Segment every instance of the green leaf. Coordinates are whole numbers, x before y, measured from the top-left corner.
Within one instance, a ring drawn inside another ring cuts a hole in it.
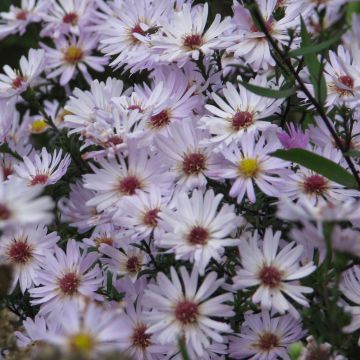
[[[320,104],[324,103],[326,99],[326,92],[327,92],[325,79],[323,73],[323,68],[318,59],[316,53],[309,53],[304,55],[304,62],[308,69],[310,74],[310,78],[314,87],[315,97]],[[311,38],[308,32],[305,23],[301,17],[301,29],[302,47],[304,48],[313,46]]]
[[[328,49],[330,46],[339,41],[343,34],[343,32],[340,32],[335,36],[323,42],[316,45],[303,46],[298,49],[291,51],[287,54],[287,57],[295,57],[307,55],[315,53],[319,53],[324,50]]]
[[[344,155],[347,155],[351,157],[360,157],[360,151],[356,150],[350,150]]]
[[[290,88],[283,87],[283,88],[276,90],[277,89],[266,88],[251,84],[250,83],[239,80],[239,81],[245,88],[258,95],[265,97],[278,99],[279,98],[286,98],[292,95],[297,91],[294,87]]]
[[[332,161],[328,159],[304,149],[296,148],[292,149],[286,150],[278,150],[271,154],[272,156],[296,163],[305,167],[329,179],[330,180],[349,188],[358,188],[358,185],[354,176],[339,165]]]
[[[178,342],[179,349],[183,360],[191,360],[187,350],[186,345],[183,339],[180,338]]]

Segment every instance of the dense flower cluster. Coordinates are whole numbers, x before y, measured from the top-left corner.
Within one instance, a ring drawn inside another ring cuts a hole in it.
[[[17,346],[35,354],[47,344],[57,347],[65,354],[74,353],[93,359],[116,350],[135,360],[198,359],[203,360],[247,359],[269,360],[282,359],[355,359],[360,343],[360,177],[360,111],[360,16],[345,16],[349,3],[344,0],[267,0],[245,1],[141,0],[23,0],[0,14],[0,39],[36,32],[39,43],[20,58],[18,65],[5,65],[0,76],[0,265],[10,266],[13,278],[0,303],[18,315]],[[12,352],[4,346],[4,357]]]

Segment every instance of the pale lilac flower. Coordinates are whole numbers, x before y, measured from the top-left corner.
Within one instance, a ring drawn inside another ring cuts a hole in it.
[[[55,316],[63,311],[68,304],[76,311],[84,306],[85,298],[90,298],[94,300],[101,300],[103,297],[95,292],[102,286],[103,278],[99,266],[94,264],[98,257],[98,253],[92,252],[87,254],[86,252],[81,253],[79,243],[72,239],[69,239],[66,247],[66,252],[56,247],[54,254],[48,253],[45,260],[42,265],[42,269],[37,272],[36,277],[36,282],[42,286],[28,290],[32,298],[31,305],[41,305],[39,313],[41,315]]]
[[[161,23],[162,27],[161,30],[151,41],[154,51],[159,52],[161,61],[172,62],[176,61],[181,67],[191,59],[198,60],[201,54],[206,56],[212,54],[214,49],[223,47],[223,43],[221,34],[230,28],[230,19],[229,17],[221,21],[221,16],[216,14],[215,19],[207,30],[205,30],[208,16],[208,4],[206,3],[202,6],[196,6],[192,8],[190,4],[183,4],[181,11],[174,12],[172,17],[168,18],[168,20]]]
[[[360,256],[360,235],[359,230],[348,228],[343,229],[339,225],[335,225],[333,229],[331,236],[332,242],[332,247],[337,251],[345,253],[354,255],[358,257]]]
[[[303,266],[300,265],[299,261],[303,253],[303,246],[291,242],[279,250],[279,243],[281,235],[280,231],[273,233],[272,228],[267,228],[265,232],[260,251],[261,238],[257,232],[242,241],[239,247],[242,268],[237,270],[237,274],[233,279],[235,290],[241,289],[256,288],[255,292],[252,296],[252,300],[255,304],[260,303],[262,309],[274,309],[281,313],[291,311],[293,315],[299,316],[292,304],[285,298],[284,294],[288,295],[291,299],[305,307],[308,307],[308,301],[304,295],[313,291],[311,288],[299,285],[296,280],[306,277],[316,269],[312,261]]]
[[[206,104],[206,109],[213,114],[201,118],[202,125],[209,130],[214,137],[210,140],[220,144],[229,145],[231,141],[239,141],[245,133],[255,133],[266,130],[270,128],[276,128],[276,126],[269,121],[261,120],[272,115],[280,109],[281,101],[263,97],[255,94],[239,84],[237,89],[233,84],[228,82],[223,89],[223,92],[226,102],[217,94],[213,92],[212,97],[217,106]],[[269,86],[266,76],[258,76],[249,83],[259,86],[265,87]]]
[[[18,33],[22,36],[25,32],[27,27],[30,23],[37,22],[41,22],[42,15],[49,5],[49,2],[45,0],[21,0],[21,6],[19,7],[11,5],[9,11],[0,13],[0,40],[12,34]]]
[[[82,241],[86,248],[96,248],[98,251],[102,244],[106,244],[110,246],[114,246],[119,247],[120,245],[118,239],[118,229],[114,227],[112,223],[107,223],[105,224],[97,224],[92,233],[90,237],[82,239]]]
[[[295,125],[291,123],[287,125],[287,132],[285,131],[278,132],[277,135],[282,145],[285,149],[297,148],[301,148],[305,149],[308,147],[309,143],[309,131],[307,130],[303,131],[300,127]]]
[[[88,67],[98,72],[104,72],[104,67],[108,62],[108,58],[92,55],[93,50],[97,47],[98,40],[97,37],[92,34],[86,33],[81,33],[78,37],[74,36],[69,37],[61,36],[56,40],[55,44],[56,48],[53,48],[41,43],[42,48],[46,50],[47,64],[47,68],[49,72],[47,76],[50,79],[60,77],[59,81],[60,85],[64,86],[77,75],[78,71],[79,70],[87,82],[91,84],[92,78],[88,71]]]
[[[186,193],[179,193],[175,198],[175,209],[165,209],[159,216],[164,222],[164,226],[165,234],[161,234],[156,241],[157,246],[168,249],[167,253],[175,253],[176,259],[185,259],[197,266],[201,275],[205,274],[205,269],[212,258],[219,262],[224,252],[224,247],[237,245],[238,241],[231,236],[234,233],[241,222],[241,218],[237,216],[234,210],[234,205],[224,204],[219,211],[219,206],[223,197],[222,193],[215,195],[213,190],[209,190],[204,194],[199,190],[194,190],[190,199]]]
[[[2,178],[2,174],[0,174],[0,229],[1,229],[11,226],[17,226],[21,225],[42,223],[47,224],[51,221],[53,216],[51,212],[54,205],[52,199],[48,196],[44,196],[38,197],[44,188],[40,185],[29,188],[26,182],[21,179],[16,178],[6,181]]]
[[[214,317],[224,319],[233,315],[232,307],[223,303],[233,299],[233,294],[227,293],[211,297],[214,293],[224,283],[224,279],[218,279],[215,272],[209,273],[198,288],[199,274],[195,266],[190,275],[184,267],[180,267],[181,281],[173,266],[170,270],[171,276],[171,280],[162,273],[157,273],[157,284],[149,284],[144,296],[144,301],[151,310],[146,313],[147,320],[150,325],[146,333],[153,334],[154,339],[162,345],[171,344],[177,341],[179,337],[184,338],[186,345],[200,357],[204,354],[205,350],[210,344],[210,338],[221,343],[225,340],[221,334],[231,332],[230,325],[213,319]]]
[[[45,258],[45,255],[54,251],[54,248],[58,240],[60,239],[55,232],[47,234],[47,228],[42,225],[32,225],[12,231],[6,232],[3,234],[0,244],[0,257],[2,257],[1,261],[12,265],[13,269],[12,290],[19,282],[20,288],[23,293],[34,284],[37,285],[36,272],[40,269],[40,265]]]
[[[275,317],[267,311],[263,311],[257,314],[251,313],[244,314],[245,320],[241,326],[240,333],[230,338],[229,355],[234,359],[273,360],[275,359],[290,360],[288,349],[290,345],[302,339],[306,332],[302,330],[302,325],[300,320],[295,318],[288,314]]]
[[[56,149],[53,154],[49,154],[45,148],[42,148],[41,155],[36,154],[32,157],[23,156],[23,163],[21,164],[15,165],[15,169],[16,175],[23,179],[28,181],[28,185],[33,186],[38,184],[45,185],[49,185],[54,184],[60,180],[65,174],[71,162],[70,154],[67,154],[62,160],[62,148],[57,153]]]
[[[5,65],[3,69],[6,74],[0,74],[0,99],[6,99],[17,96],[27,90],[27,88],[34,86],[39,82],[39,76],[45,69],[46,64],[45,53],[44,49],[29,49],[28,57],[22,56],[19,63],[19,70],[13,70],[9,65]]]

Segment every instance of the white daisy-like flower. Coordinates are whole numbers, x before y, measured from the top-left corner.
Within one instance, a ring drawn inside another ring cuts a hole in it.
[[[195,266],[190,275],[184,267],[180,267],[181,281],[173,266],[170,270],[171,280],[162,273],[157,273],[157,284],[149,284],[144,295],[144,304],[152,310],[146,313],[147,320],[150,325],[146,333],[153,334],[154,340],[163,345],[168,344],[172,345],[181,336],[185,341],[186,345],[200,357],[204,354],[205,350],[210,344],[210,339],[220,342],[225,341],[221,333],[227,333],[231,332],[231,328],[229,324],[213,319],[218,318],[224,319],[233,315],[232,307],[223,303],[233,300],[233,294],[227,293],[211,297],[224,283],[224,279],[217,279],[217,274],[214,272],[209,273],[198,288],[198,283],[199,273]]]
[[[2,177],[2,173],[0,173],[0,229],[10,226],[16,226],[21,225],[42,223],[46,224],[50,222],[53,216],[51,212],[54,205],[52,199],[48,196],[44,196],[38,197],[44,188],[40,185],[29,188],[26,182],[21,179],[15,178],[4,181]]]
[[[9,65],[5,65],[3,69],[6,74],[0,74],[0,99],[7,99],[18,95],[24,92],[29,87],[34,86],[38,82],[40,74],[45,70],[46,61],[44,49],[29,49],[28,57],[22,56],[19,63],[19,70],[13,70]]]
[[[68,153],[62,160],[62,148],[57,153],[56,149],[53,154],[49,154],[45,148],[42,148],[41,155],[36,154],[31,158],[27,156],[23,157],[23,163],[14,166],[17,176],[28,181],[29,186],[33,186],[38,184],[45,185],[50,185],[55,183],[61,179],[64,176],[71,161],[70,155]]]
[[[261,305],[262,309],[274,309],[282,313],[286,311],[291,311],[294,315],[299,316],[296,310],[293,306],[286,298],[284,294],[303,306],[308,306],[308,301],[304,295],[313,291],[311,288],[299,285],[296,280],[306,277],[316,269],[312,261],[303,266],[300,265],[300,260],[303,254],[303,246],[297,245],[293,242],[289,243],[279,251],[279,243],[281,235],[280,231],[273,233],[272,228],[267,228],[265,232],[262,244],[262,248],[260,251],[260,235],[256,232],[251,236],[242,242],[239,246],[242,268],[237,270],[237,274],[233,279],[235,290],[241,289],[256,288],[255,292],[252,296],[252,301]]]
[[[36,276],[36,282],[41,286],[28,290],[32,298],[31,305],[41,305],[39,314],[42,315],[56,316],[57,313],[61,313],[68,304],[75,309],[83,308],[84,304],[85,298],[90,298],[94,300],[101,300],[103,297],[95,292],[102,286],[103,278],[99,266],[94,264],[98,257],[97,252],[91,252],[87,254],[86,252],[81,253],[79,243],[72,239],[67,241],[66,252],[57,247],[53,255],[48,253],[41,266],[41,270],[37,271]]]
[[[175,253],[176,259],[182,259],[189,260],[199,268],[200,274],[204,274],[206,266],[212,258],[219,262],[224,252],[224,247],[237,245],[238,241],[231,237],[231,235],[241,223],[241,218],[237,216],[232,205],[224,204],[219,211],[218,209],[223,197],[222,193],[215,195],[213,190],[209,190],[204,194],[199,190],[194,190],[190,199],[186,193],[179,193],[175,198],[175,209],[165,209],[159,216],[163,220],[165,233],[160,236],[156,241],[156,245],[168,249],[168,253]]]
[[[12,288],[13,290],[18,282],[23,293],[34,284],[37,286],[36,273],[40,268],[40,263],[44,260],[47,253],[54,251],[54,247],[59,239],[59,236],[54,232],[47,234],[47,228],[42,225],[33,225],[3,234],[0,244],[0,257],[2,257],[2,262],[8,263],[13,266],[13,283]]]
[[[229,17],[221,21],[221,17],[218,13],[207,31],[205,29],[208,18],[208,4],[206,3],[202,6],[198,6],[191,8],[191,4],[183,4],[181,11],[177,11],[173,13],[173,17],[162,24],[161,32],[155,36],[151,41],[154,51],[159,52],[161,60],[168,62],[177,62],[181,67],[191,59],[199,60],[200,53],[206,55],[211,55],[216,48],[221,48],[224,44],[220,35],[231,27],[230,23],[231,19]]]
[[[268,360],[277,359],[290,360],[288,349],[290,345],[302,339],[306,332],[302,330],[301,321],[288,314],[274,317],[270,315],[269,311],[263,311],[258,314],[248,313],[244,315],[245,320],[241,326],[240,333],[235,337],[231,337],[230,341],[229,352],[230,356],[235,359],[251,359]]]
[[[228,147],[220,150],[226,161],[217,167],[219,168],[211,172],[211,177],[219,179],[232,179],[233,183],[229,193],[231,197],[236,197],[238,203],[241,203],[246,193],[249,200],[254,203],[256,199],[254,184],[264,193],[269,196],[277,196],[281,193],[280,188],[284,181],[284,175],[288,173],[287,167],[289,163],[269,155],[279,148],[279,143],[273,138],[266,142],[265,137],[261,135],[256,143],[254,134],[244,134],[239,145],[233,143]]]
[[[254,133],[277,127],[269,121],[261,120],[272,115],[280,109],[281,101],[263,97],[255,94],[239,84],[237,89],[232,83],[227,83],[225,88],[222,89],[226,102],[219,96],[215,92],[211,95],[217,106],[207,104],[205,108],[213,114],[207,115],[200,119],[204,127],[208,129],[213,136],[211,141],[216,143],[228,145],[232,141],[237,141],[241,139],[244,133]],[[263,87],[269,86],[266,76],[259,75],[249,81],[252,84]]]

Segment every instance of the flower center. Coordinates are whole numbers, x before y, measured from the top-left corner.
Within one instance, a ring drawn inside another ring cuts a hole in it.
[[[12,87],[13,89],[17,89],[21,87],[26,81],[26,78],[23,76],[20,75],[16,77],[12,82]]]
[[[134,195],[137,189],[141,189],[141,184],[139,180],[134,176],[129,176],[122,179],[121,180],[119,186],[119,190],[122,194],[127,195]]]
[[[271,33],[273,26],[273,19],[269,19],[265,22],[265,26],[268,32]],[[250,28],[250,31],[253,32],[261,32],[261,31],[254,22]]]
[[[31,185],[36,185],[40,184],[44,185],[47,184],[48,180],[49,180],[49,176],[45,174],[38,174],[33,177],[31,181]]]
[[[110,246],[114,245],[113,244],[113,239],[110,237],[103,236],[101,237],[96,237],[94,240],[95,243],[97,248],[99,248],[101,244],[106,244]]]
[[[279,346],[279,339],[275,334],[267,332],[268,333],[264,333],[259,336],[258,342],[256,345],[257,348],[264,352],[268,352],[275,348]]]
[[[321,176],[319,175],[313,175],[306,178],[304,184],[304,189],[306,193],[319,195],[324,194],[324,193],[327,189],[327,180]]]
[[[345,76],[341,76],[338,78],[339,82],[340,82],[344,85],[350,88],[353,88],[354,84],[354,82],[352,78],[350,76],[344,75]]]
[[[238,130],[244,129],[248,127],[254,123],[253,115],[250,113],[246,111],[238,111],[234,116],[232,119],[232,128],[236,131],[240,131]]]
[[[74,335],[70,340],[70,346],[73,351],[84,353],[89,353],[95,346],[95,342],[93,338],[90,334],[82,333],[81,333]]]
[[[158,214],[160,210],[158,209],[152,209],[148,211],[147,211],[144,216],[143,219],[143,223],[148,226],[153,228],[157,226],[158,222]]]
[[[1,204],[0,202],[0,220],[6,220],[10,219],[11,216],[11,212],[9,208],[4,204]]]
[[[73,12],[71,12],[67,14],[63,17],[63,23],[69,24],[73,25],[73,26],[77,24],[78,20],[78,15],[75,13]]]
[[[3,179],[6,180],[7,180],[10,175],[13,174],[13,170],[11,166],[4,166],[2,167]]]
[[[79,63],[83,58],[84,55],[83,50],[75,46],[69,46],[66,50],[64,56],[64,60],[68,63],[73,65]]]
[[[28,260],[32,258],[32,248],[26,242],[22,241],[15,241],[11,246],[8,252],[8,255],[12,262],[17,263],[24,264],[29,261]]]
[[[23,21],[27,20],[28,16],[28,12],[25,10],[21,10],[17,12],[16,17],[17,20],[21,20]]]
[[[143,111],[141,107],[138,105],[131,105],[126,109],[131,110],[137,110],[141,113]]]
[[[147,328],[145,324],[140,324],[135,327],[133,332],[132,337],[133,346],[138,347],[142,348],[140,349],[145,349],[149,346],[151,342],[150,341],[151,335],[146,333]]]
[[[150,126],[153,128],[160,128],[164,127],[170,123],[170,119],[168,111],[164,110],[159,113],[155,115],[151,116],[150,121]]]
[[[35,134],[39,134],[43,132],[47,129],[48,126],[45,120],[43,119],[39,119],[32,122],[30,130],[31,133]]]
[[[175,310],[175,316],[178,321],[185,325],[197,323],[197,317],[199,314],[198,305],[190,301],[186,300],[185,300],[178,303]]]
[[[120,145],[123,143],[123,139],[119,136],[114,136],[116,135],[109,137],[107,141],[107,143],[109,146],[113,146]]]
[[[183,43],[184,46],[189,49],[194,50],[198,48],[202,45],[202,36],[198,34],[190,34],[192,35],[185,36]]]
[[[141,268],[141,263],[138,257],[136,256],[132,256],[130,257],[129,257],[126,264],[126,268],[129,273],[135,274],[139,272]]]
[[[194,226],[188,235],[187,238],[188,242],[193,245],[203,245],[207,244],[209,238],[209,234],[208,230],[204,228],[199,226]]]
[[[245,178],[254,178],[258,174],[260,167],[257,159],[249,158],[240,161],[239,168],[240,175]]]
[[[194,174],[198,174],[204,170],[206,169],[206,159],[204,155],[200,153],[193,153],[185,156],[183,160],[182,167],[184,173],[188,175]]]
[[[260,281],[261,280],[262,284],[266,286],[271,288],[275,288],[278,287],[281,282],[282,278],[282,273],[276,268],[272,266],[265,266],[260,270],[259,277]]]
[[[59,287],[63,294],[68,295],[74,295],[77,291],[80,284],[80,280],[77,275],[78,274],[72,273],[68,273],[62,277],[59,281]]]

